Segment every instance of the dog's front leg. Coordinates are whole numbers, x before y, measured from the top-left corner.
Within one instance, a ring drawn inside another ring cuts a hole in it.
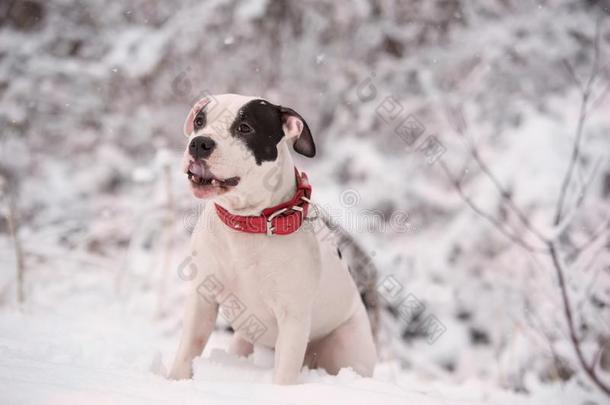
[[[309,337],[311,319],[309,314],[305,315],[295,316],[288,315],[283,318],[278,320],[278,335],[275,347],[275,352],[274,383],[285,385],[295,383],[303,364],[306,349]]]
[[[180,342],[173,365],[168,377],[172,379],[184,379],[192,377],[192,360],[201,354],[215,325],[219,306],[208,297],[204,297],[198,293],[196,289],[192,290],[188,298],[183,323],[183,329]]]

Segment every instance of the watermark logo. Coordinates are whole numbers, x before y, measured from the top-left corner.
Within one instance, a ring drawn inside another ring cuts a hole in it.
[[[343,207],[348,208],[352,208],[356,206],[360,203],[361,198],[360,194],[357,190],[353,189],[347,189],[342,192],[340,196],[340,202]]]
[[[409,147],[413,146],[418,140],[425,132],[425,128],[421,122],[416,119],[413,115],[409,115],[395,128],[394,133],[400,137],[407,145]]]
[[[395,276],[389,275],[381,280],[377,286],[377,291],[381,297],[391,305],[397,305],[396,310],[399,318],[405,322],[409,330],[417,332],[425,337],[427,343],[432,344],[436,342],[447,330],[446,326],[433,314],[426,314],[426,305],[412,293],[403,294],[404,288]]]
[[[375,114],[379,120],[388,126],[393,126],[393,133],[401,139],[407,146],[407,152],[414,150],[422,154],[427,164],[433,164],[445,153],[446,149],[437,136],[433,135],[425,136],[426,130],[425,126],[412,114],[408,114],[402,102],[395,95],[391,94],[381,100],[375,109]],[[372,74],[356,85],[356,95],[359,100],[364,103],[372,101],[376,99],[379,93],[374,81],[375,74]]]
[[[212,304],[219,303],[218,310],[220,315],[228,322],[234,326],[236,331],[240,331],[247,339],[254,343],[267,331],[267,326],[253,313],[247,314],[248,309],[244,302],[233,292],[226,290],[224,285],[216,275],[209,274],[197,285],[196,290],[197,294],[207,302]],[[190,281],[195,280],[198,273],[198,268],[193,259],[198,255],[195,250],[190,255],[185,258],[179,265],[177,269],[178,276],[181,280]],[[245,320],[235,327],[235,326],[241,317]],[[224,299],[220,299],[224,294]]]
[[[254,315],[249,315],[241,325],[236,329],[241,333],[246,336],[246,338],[253,342],[255,342],[261,338],[267,330],[267,328],[263,322]]]
[[[203,298],[207,301],[211,303],[215,302],[217,297],[221,294],[224,289],[223,284],[213,275],[208,275],[197,287],[197,293]]]
[[[197,273],[197,266],[193,261],[193,257],[197,255],[197,251],[193,251],[190,255],[185,258],[178,266],[177,270],[178,276],[181,280],[190,281],[194,279]]]
[[[225,299],[220,305],[219,310],[221,314],[229,323],[233,324],[246,310],[245,306],[238,298],[235,294],[231,293]]]
[[[197,204],[196,206],[189,209],[184,215],[182,220],[185,231],[186,229],[189,233],[193,232],[197,225],[199,219],[203,211],[205,204]]]
[[[440,142],[436,136],[432,135],[426,138],[424,142],[418,147],[418,151],[422,152],[425,157],[425,159],[428,164],[432,164],[435,162],[445,153],[446,149],[444,145]]]
[[[391,275],[386,277],[378,284],[377,289],[379,295],[391,304],[395,303],[398,298],[401,295],[403,288],[402,284],[393,276]]]
[[[376,115],[386,124],[390,124],[400,116],[404,108],[397,99],[393,96],[388,96],[379,104],[375,110]]]

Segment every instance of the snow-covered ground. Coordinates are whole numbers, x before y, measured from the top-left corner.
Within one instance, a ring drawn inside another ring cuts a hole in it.
[[[578,404],[601,399],[585,392],[573,382],[562,385],[543,385],[532,379],[528,386],[533,395],[525,395],[502,390],[476,380],[457,381],[432,379],[416,368],[404,370],[395,362],[384,362],[377,367],[374,378],[362,378],[346,368],[336,377],[317,370],[302,370],[299,385],[284,387],[271,384],[273,352],[259,348],[247,359],[233,357],[226,352],[227,334],[220,331],[214,333],[203,355],[195,360],[193,380],[171,381],[163,377],[177,343],[179,329],[175,316],[159,317],[154,315],[155,295],[145,293],[127,298],[116,297],[111,273],[84,273],[36,276],[31,302],[22,310],[5,308],[0,311],[0,401],[3,405],[32,404],[149,404],[153,403],[216,404],[414,404],[423,405],[544,404]],[[179,287],[180,280],[173,280],[174,286]]]
[[[163,377],[171,360],[178,341],[179,327],[176,316],[155,316],[156,295],[142,292],[141,296],[127,299],[115,296],[114,277],[107,273],[36,276],[34,294],[24,309],[4,308],[0,311],[0,401],[3,405],[40,404],[141,404],[145,403],[274,404],[383,404],[456,405],[571,404],[604,403],[605,399],[599,393],[580,386],[576,380],[551,384],[539,382],[535,375],[528,375],[527,382],[528,395],[512,392],[474,378],[462,380],[432,377],[427,370],[428,366],[405,369],[396,361],[386,361],[378,365],[373,378],[362,378],[346,368],[337,376],[330,376],[319,370],[302,370],[298,386],[281,387],[271,384],[273,353],[260,347],[247,359],[235,358],[226,352],[228,333],[216,331],[203,355],[194,361],[194,379],[185,381],[170,381]]]

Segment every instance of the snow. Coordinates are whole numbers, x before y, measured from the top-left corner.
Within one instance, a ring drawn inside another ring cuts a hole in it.
[[[532,397],[504,391],[473,379],[458,382],[429,376],[425,359],[416,360],[410,369],[405,369],[392,360],[378,365],[373,378],[362,378],[349,369],[344,369],[336,376],[329,376],[324,371],[303,369],[298,385],[285,387],[272,385],[273,351],[258,347],[249,358],[238,358],[225,352],[230,334],[220,331],[215,332],[203,354],[194,360],[194,376],[192,380],[169,381],[164,376],[171,362],[180,330],[175,316],[156,316],[153,309],[156,296],[145,291],[121,297],[114,294],[113,273],[90,271],[76,273],[68,271],[54,274],[39,274],[32,282],[30,301],[22,310],[3,308],[0,312],[0,394],[3,404],[52,404],[81,403],[104,404],[180,403],[241,404],[250,403],[271,404],[397,404],[412,403],[426,405],[538,404],[547,401],[566,404],[598,399],[595,394],[585,394],[572,382],[558,389],[531,381]],[[173,273],[170,283],[175,294],[187,286]],[[454,347],[439,348],[439,353],[451,354],[461,346],[458,342],[445,340]]]
[[[318,370],[305,370],[301,373],[299,386],[279,387],[271,384],[272,364],[272,353],[256,353],[249,359],[238,359],[227,354],[224,349],[214,348],[226,344],[226,337],[215,335],[203,357],[195,360],[193,381],[169,381],[158,374],[165,370],[160,357],[163,350],[167,352],[170,340],[157,336],[154,330],[117,316],[111,320],[104,313],[95,312],[95,318],[67,319],[63,316],[39,316],[5,312],[1,314],[0,349],[2,360],[0,371],[0,393],[5,404],[46,404],[83,402],[105,404],[173,403],[177,401],[188,403],[204,402],[215,404],[268,403],[300,404],[321,402],[339,404],[404,403],[408,401],[420,404],[482,404],[491,402],[456,398],[468,398],[469,389],[462,390],[450,401],[434,390],[457,387],[435,387],[431,392],[428,385],[417,388],[418,384],[403,382],[405,375],[391,376],[391,365],[381,365],[373,379],[361,378],[349,369],[342,370],[338,376],[329,376]],[[505,394],[499,397],[508,400],[514,396]]]

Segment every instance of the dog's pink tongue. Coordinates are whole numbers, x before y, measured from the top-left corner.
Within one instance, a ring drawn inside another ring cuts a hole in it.
[[[189,171],[194,174],[200,177],[203,177],[204,175],[205,170],[203,164],[199,162],[192,162],[189,166]]]

